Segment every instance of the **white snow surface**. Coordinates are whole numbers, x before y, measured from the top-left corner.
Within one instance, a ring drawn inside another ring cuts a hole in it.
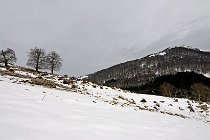
[[[152,54],[148,57],[154,57],[158,55],[164,56],[165,54],[166,56],[166,52],[160,52],[158,53]]]
[[[88,140],[86,139],[95,140],[129,140],[127,139],[136,140],[142,139],[157,140],[175,140],[179,139],[190,140],[208,140],[210,137],[209,111],[201,113],[197,103],[186,99],[178,99],[178,102],[174,102],[174,99],[170,98],[148,95],[136,94],[123,91],[119,89],[114,89],[95,85],[91,83],[84,83],[81,81],[74,81],[78,89],[74,92],[55,89],[51,89],[40,86],[33,86],[29,84],[19,82],[24,79],[7,76],[0,76],[0,139],[3,140]],[[196,112],[190,112],[188,108],[187,109],[189,102]],[[185,118],[174,115],[169,115],[166,113],[178,114],[185,116]],[[154,107],[158,108],[155,112],[151,112],[146,109],[154,109]],[[139,102],[143,99],[147,99],[145,103]],[[56,83],[61,83],[58,79]],[[72,85],[64,85],[68,87]],[[209,106],[208,104],[204,103],[205,105]],[[57,77],[53,80],[56,81]],[[139,108],[144,108],[143,110]],[[160,113],[161,111],[165,113]]]
[[[77,79],[83,80],[81,79],[87,79],[89,77],[86,75],[84,76],[82,76]]]
[[[166,53],[167,52],[163,52],[159,53],[159,55],[165,55]]]
[[[210,78],[210,73],[207,73],[202,75],[206,76],[204,77]]]
[[[0,71],[6,71],[6,68],[0,67]]]
[[[29,76],[34,78],[37,77],[37,76],[31,73],[17,70],[15,70],[15,73],[18,74],[26,76]]]

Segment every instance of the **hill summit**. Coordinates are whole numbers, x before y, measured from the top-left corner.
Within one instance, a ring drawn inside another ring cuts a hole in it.
[[[187,46],[177,46],[173,48],[168,48],[158,53],[151,54],[145,57],[131,61],[125,62],[97,72],[89,75],[87,79],[98,84],[123,88],[141,85],[151,81],[151,79],[164,75],[173,74],[180,72],[193,71],[200,74],[210,74],[210,52],[201,50]]]

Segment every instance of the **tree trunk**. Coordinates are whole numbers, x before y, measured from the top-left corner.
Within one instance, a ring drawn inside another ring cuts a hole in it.
[[[52,64],[51,70],[51,74],[54,74],[54,61]]]
[[[51,68],[51,74],[54,74],[54,66],[55,68],[54,62],[54,58],[52,58],[51,65],[52,65]]]
[[[51,70],[51,74],[54,74],[54,67],[52,67]]]
[[[36,64],[36,69],[35,67],[36,71],[37,73],[39,69],[39,62],[41,50],[38,54]]]
[[[39,64],[37,60],[36,65],[36,72],[38,72],[38,70]]]

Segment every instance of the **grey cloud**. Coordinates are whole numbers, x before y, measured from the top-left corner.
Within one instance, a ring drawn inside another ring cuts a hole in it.
[[[190,1],[176,0],[102,0],[15,0],[11,1],[5,0],[0,0],[0,48],[12,48],[16,51],[18,59],[18,65],[25,66],[27,57],[25,52],[36,46],[46,49],[48,51],[55,50],[60,53],[64,60],[64,65],[60,73],[63,73],[76,76],[88,74],[124,61],[140,58],[150,53],[156,52],[168,47],[185,44],[194,46],[203,49],[209,49],[209,43],[210,19],[209,0],[192,0]]]

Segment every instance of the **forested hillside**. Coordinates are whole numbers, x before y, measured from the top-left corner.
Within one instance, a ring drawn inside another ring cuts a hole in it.
[[[149,55],[143,58],[127,62],[113,66],[107,69],[105,69],[89,75],[87,79],[93,82],[109,86],[113,86],[123,88],[142,85],[150,81],[154,78],[162,75],[173,74],[178,72],[193,71],[197,73],[208,74],[210,73],[210,52],[200,50],[195,48],[191,48],[186,46],[179,46],[181,47],[168,48],[158,53]]]

